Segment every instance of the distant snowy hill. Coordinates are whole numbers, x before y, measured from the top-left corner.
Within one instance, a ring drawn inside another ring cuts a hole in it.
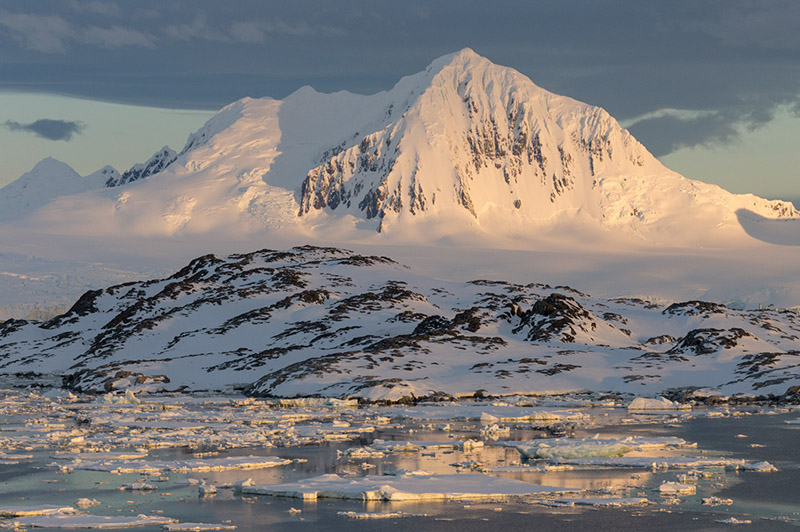
[[[131,390],[243,390],[250,394],[286,397],[315,395],[390,400],[418,397],[524,393],[539,394],[589,391],[598,393],[679,394],[707,387],[725,394],[781,395],[800,382],[798,341],[800,314],[790,311],[761,310],[739,311],[695,300],[666,307],[636,299],[600,300],[567,287],[492,281],[450,282],[419,275],[386,257],[359,255],[342,249],[304,247],[281,251],[264,250],[221,258],[203,255],[168,278],[118,285],[85,293],[67,313],[45,322],[7,321],[0,325],[0,373],[44,373],[60,375],[69,386],[86,391]]]
[[[113,167],[107,166],[96,172],[85,177],[81,177],[67,164],[52,158],[45,158],[34,166],[32,170],[24,174],[16,180],[0,189],[0,220],[17,218],[48,204],[54,199],[100,188],[107,179],[116,179],[119,175]]]

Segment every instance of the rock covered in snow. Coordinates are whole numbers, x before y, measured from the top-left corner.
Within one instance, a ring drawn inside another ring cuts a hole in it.
[[[627,300],[601,300],[566,287],[496,281],[447,282],[418,275],[386,257],[361,255],[343,249],[306,246],[282,251],[268,249],[222,257],[202,255],[170,277],[108,287],[85,293],[67,312],[46,321],[9,320],[0,324],[1,371],[45,373],[62,377],[71,389],[107,394],[100,400],[107,404],[138,403],[145,392],[245,389],[252,396],[269,396],[275,405],[351,408],[361,399],[377,402],[526,393],[549,394],[577,392],[656,394],[669,390],[672,396],[693,400],[702,397],[680,389],[715,391],[717,401],[777,397],[800,380],[793,331],[800,323],[795,312],[773,310],[712,312],[700,315],[662,312],[658,305]],[[709,344],[700,352],[678,349],[697,328],[746,331],[736,344]],[[669,400],[638,397],[628,406],[631,413],[689,408]],[[656,345],[649,341],[656,336],[672,339]],[[487,426],[498,420],[486,417]]]

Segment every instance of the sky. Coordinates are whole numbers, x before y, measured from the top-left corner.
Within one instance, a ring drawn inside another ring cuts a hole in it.
[[[299,0],[280,2],[265,0],[152,0],[122,1],[84,0],[2,0],[0,8],[0,185],[10,182],[45,156],[55,156],[85,175],[110,163],[122,172],[167,144],[179,151],[188,136],[221,107],[244,96],[282,98],[306,84],[324,92],[343,90],[367,94],[390,88],[400,77],[423,70],[433,59],[468,46],[498,64],[514,67],[545,89],[605,108],[669,167],[693,179],[715,183],[734,192],[752,192],[769,198],[800,199],[800,152],[795,145],[800,135],[800,3],[793,0],[674,0],[661,2],[637,0],[474,1],[410,0],[401,1]]]

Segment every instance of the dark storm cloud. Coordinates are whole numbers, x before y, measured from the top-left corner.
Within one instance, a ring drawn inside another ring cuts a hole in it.
[[[71,140],[73,136],[81,133],[86,127],[80,122],[49,119],[40,119],[31,123],[25,124],[13,121],[7,121],[2,124],[5,128],[11,131],[20,131],[32,133],[44,139],[56,141],[60,140],[67,141]]]
[[[218,108],[245,95],[283,97],[305,84],[322,91],[346,90],[369,93],[390,88],[400,76],[420,71],[435,57],[469,46],[497,63],[514,67],[543,87],[606,108],[613,116],[626,121],[664,108],[698,112],[689,119],[676,115],[652,116],[630,128],[647,139],[645,143],[659,153],[684,145],[705,145],[734,141],[741,130],[758,127],[782,105],[796,106],[800,76],[800,3],[793,0],[740,1],[730,0],[651,2],[623,0],[589,2],[572,0],[526,2],[499,0],[489,8],[484,0],[329,1],[199,0],[108,2],[93,0],[6,0],[0,12],[0,88],[64,92],[80,96],[149,105]]]

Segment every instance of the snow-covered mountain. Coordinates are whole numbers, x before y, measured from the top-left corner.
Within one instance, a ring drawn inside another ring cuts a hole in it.
[[[492,281],[450,282],[419,275],[386,257],[360,255],[340,249],[308,246],[281,251],[264,250],[221,258],[211,255],[201,256],[168,278],[118,285],[85,293],[68,312],[43,323],[13,320],[0,324],[0,373],[44,373],[60,375],[71,388],[97,392],[124,389],[245,391],[250,394],[287,397],[313,395],[396,400],[415,397],[526,393],[536,394],[582,392],[680,395],[698,388],[713,388],[724,394],[782,395],[799,383],[800,314],[790,311],[762,310],[738,311],[717,304],[693,301],[664,306],[636,299],[601,300],[566,287]]]
[[[435,60],[424,71],[403,78],[390,90],[367,96],[344,92],[321,94],[306,86],[282,100],[244,98],[225,107],[192,135],[179,153],[167,147],[121,174],[109,167],[83,179],[65,165],[47,159],[23,177],[0,190],[0,281],[0,317],[20,317],[65,305],[89,288],[164,274],[194,256],[243,252],[258,247],[284,248],[304,244],[347,246],[365,254],[384,253],[435,277],[464,280],[480,276],[526,283],[533,281],[566,284],[606,297],[626,295],[670,301],[708,298],[741,306],[768,304],[788,307],[800,305],[800,283],[794,266],[800,258],[800,216],[790,203],[728,193],[716,186],[689,180],[664,167],[604,110],[546,91],[515,70],[499,66],[467,49]]]
[[[136,164],[121,175],[109,176],[104,185],[110,187],[121,186],[140,179],[145,178],[158,173],[164,170],[173,162],[177,159],[177,155],[169,146],[165,146],[144,163]]]
[[[604,110],[543,90],[517,71],[494,64],[468,49],[436,59],[425,71],[402,79],[389,91],[367,96],[345,93],[321,94],[306,86],[283,100],[245,98],[226,107],[190,137],[179,155],[166,146],[146,162],[104,182],[113,190],[97,190],[38,214],[54,223],[68,219],[74,231],[132,232],[139,234],[169,234],[204,233],[224,228],[252,231],[290,228],[342,235],[343,228],[388,231],[400,237],[418,233],[423,240],[454,233],[475,232],[491,235],[520,235],[552,222],[577,221],[603,230],[620,231],[661,243],[745,237],[735,213],[745,211],[767,218],[794,219],[800,216],[790,203],[728,193],[718,187],[689,180],[665,168]],[[83,226],[74,226],[75,212],[82,212]],[[45,200],[30,204],[40,208]]]
[[[22,175],[16,180],[0,189],[0,220],[15,219],[48,204],[55,199],[63,196],[67,196],[100,188],[106,180],[119,178],[119,174],[113,167],[107,166],[83,178],[67,164],[49,157],[36,164],[32,170]]]

